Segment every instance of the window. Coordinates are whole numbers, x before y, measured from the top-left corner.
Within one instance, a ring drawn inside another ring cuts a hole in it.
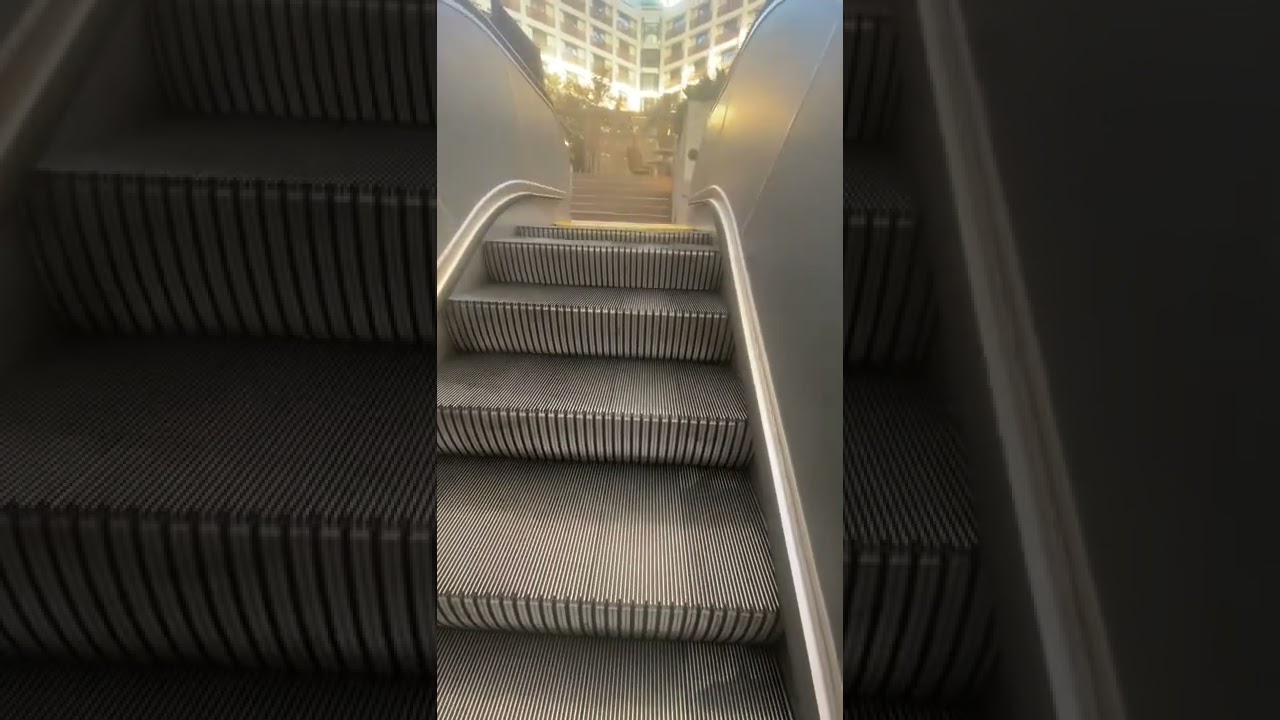
[[[641,51],[641,66],[647,68],[658,68],[661,64],[661,51],[655,48],[649,49],[648,48]]]
[[[623,40],[618,40],[616,53],[619,58],[628,62],[634,62],[635,60],[634,47],[629,43]]]
[[[667,61],[668,63],[682,59],[684,56],[683,41],[675,41],[669,47]]]
[[[711,2],[706,2],[693,9],[693,15],[692,26],[697,27],[711,20]]]
[[[687,26],[685,15],[682,15],[669,21],[667,25],[667,35],[668,37],[680,34],[684,32]]]
[[[591,41],[594,46],[604,49],[610,49],[610,45],[608,35],[606,31],[596,26],[591,26]]]
[[[710,32],[706,30],[700,32],[694,37],[692,45],[695,49],[691,50],[691,52],[696,52],[709,46],[710,42]]]
[[[717,16],[721,17],[743,6],[743,0],[723,0],[717,7]]]
[[[645,20],[643,24],[643,40],[645,44],[658,44],[661,40],[661,21],[656,20]]]
[[[550,37],[546,32],[536,28],[532,28],[531,33],[532,39],[537,47],[543,50],[549,49],[550,43]]]
[[[554,19],[548,4],[545,0],[530,0],[528,6],[527,14],[529,18],[547,25],[554,26]]]
[[[641,73],[640,89],[646,91],[657,91],[659,88],[659,75],[655,73]]]
[[[582,20],[565,12],[563,16],[562,29],[569,35],[578,39],[585,39],[585,28]]]
[[[572,44],[565,42],[562,58],[567,61],[573,62],[579,65],[583,65],[586,55],[583,49]]]
[[[681,81],[681,68],[677,68],[670,71],[668,75],[668,86],[679,85]]]
[[[721,44],[737,38],[740,28],[740,18],[735,17],[721,24],[718,30],[716,38],[716,43]]]
[[[738,47],[725,52],[721,57],[719,63],[719,68],[724,69],[729,67],[738,53]]]
[[[592,55],[592,74],[605,76],[607,78],[612,76],[612,65],[607,59],[599,55]]]
[[[619,12],[617,15],[616,29],[628,37],[633,37],[635,33],[635,22],[633,18],[625,13]]]
[[[619,67],[617,71],[617,81],[622,83],[629,84],[629,85],[634,83],[634,73],[630,69],[623,67]]]
[[[612,24],[613,18],[613,9],[607,3],[602,0],[592,0],[591,15],[598,20],[606,24]]]

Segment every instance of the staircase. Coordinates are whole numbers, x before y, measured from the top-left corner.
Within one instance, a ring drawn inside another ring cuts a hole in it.
[[[908,702],[923,708],[921,717],[950,717],[979,695],[996,659],[992,608],[980,582],[980,557],[963,451],[956,432],[926,378],[935,343],[937,318],[936,299],[920,229],[922,221],[892,140],[901,103],[900,40],[897,19],[874,2],[845,3],[845,174],[844,583],[844,686],[847,707],[863,699]]]
[[[441,364],[438,389],[439,587],[440,707],[441,717],[604,718],[787,718],[791,715],[772,645],[779,635],[778,601],[765,526],[747,470],[753,451],[744,388],[729,363],[734,348],[729,316],[720,293],[722,261],[710,235],[701,232],[636,230],[522,226],[513,237],[489,239],[482,247],[487,283],[452,295],[444,312],[457,354]]]
[[[7,718],[345,718],[432,715],[435,666],[435,465],[434,150],[433,109],[435,5],[412,1],[145,0],[145,20],[167,108],[143,125],[82,147],[52,149],[31,173],[26,244],[60,323],[52,338],[0,378],[0,702]]]
[[[572,181],[571,206],[571,216],[574,220],[655,224],[671,223],[672,218],[672,181],[670,177],[629,176],[625,175],[597,175],[575,174]]]

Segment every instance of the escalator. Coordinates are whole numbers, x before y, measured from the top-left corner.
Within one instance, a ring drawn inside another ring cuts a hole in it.
[[[27,273],[41,288],[24,312],[51,318],[0,376],[0,636],[0,704],[10,718],[272,717],[433,716],[435,661],[435,316],[430,245],[434,230],[434,5],[419,2],[147,0],[115,5],[102,47],[81,77],[50,145],[26,177],[15,229],[3,241],[27,246]]]
[[[499,717],[514,697],[524,704],[523,718],[557,718],[573,707],[584,717],[790,717],[777,663],[765,645],[778,635],[777,599],[764,522],[745,472],[752,450],[743,390],[729,363],[733,345],[727,310],[720,295],[720,257],[708,232],[521,226],[512,237],[492,237],[483,244],[486,283],[451,296],[444,316],[457,353],[439,368],[439,530],[440,708],[444,717]]]
[[[979,543],[964,446],[930,366],[939,361],[937,295],[923,228],[930,221],[917,210],[912,176],[896,131],[903,113],[920,111],[904,105],[904,52],[898,19],[884,2],[846,2],[844,8],[845,155],[844,512],[844,683],[846,707],[865,697],[912,704],[945,717],[964,712],[983,695],[997,657],[993,605],[982,579]]]

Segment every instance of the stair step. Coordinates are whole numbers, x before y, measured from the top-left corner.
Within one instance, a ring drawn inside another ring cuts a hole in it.
[[[578,226],[551,225],[553,226],[520,226],[515,229],[518,238],[545,238],[565,240],[608,241],[614,242],[691,244],[696,245],[712,245],[714,241],[713,235],[705,231],[682,229],[663,230],[657,229],[637,229],[624,227]]]
[[[675,463],[709,466],[744,467],[753,456],[745,395],[741,384],[730,366],[655,360],[492,354],[467,354],[454,357],[440,367],[437,385],[440,450],[450,453],[561,460]]]
[[[160,720],[178,718],[187,720],[347,720],[351,718],[435,718],[435,686],[420,679],[395,682],[345,676],[313,676],[150,666],[143,670],[107,666],[23,662],[0,663],[0,705],[11,720]]]
[[[967,696],[989,672],[994,659],[991,603],[979,581],[978,540],[961,445],[957,434],[921,390],[901,380],[847,373],[844,392],[845,666],[846,692],[894,697],[955,698]]]
[[[439,632],[440,672],[437,684],[328,675],[322,676],[235,672],[154,666],[143,672],[128,668],[24,661],[0,663],[0,705],[13,720],[143,720],[177,718],[188,720],[345,720],[352,718],[434,718],[460,720],[518,717],[524,720],[610,720],[626,718],[665,720],[712,717],[724,720],[789,720],[791,716],[779,666],[771,650],[759,646],[631,641],[451,630]],[[845,707],[845,720],[960,720],[961,716],[944,711],[859,705],[850,700]]]
[[[159,74],[172,104],[182,110],[210,115],[265,115],[297,119],[434,125],[435,4],[412,0],[259,0],[233,3],[222,0],[168,0],[150,3]]]
[[[147,662],[170,660],[254,668],[419,674],[431,672],[434,619],[434,353],[400,347],[357,344],[118,339],[69,341],[35,365],[15,370],[0,387],[0,557],[0,654]]]
[[[846,364],[854,368],[881,369],[922,365],[934,340],[936,320],[933,282],[926,253],[917,234],[916,212],[909,194],[903,190],[890,161],[880,154],[855,149],[846,153],[845,166],[844,334]]]
[[[430,238],[434,228],[434,132],[426,130],[225,120],[176,120],[89,150],[45,158],[35,179],[32,205],[34,250],[56,304],[83,331],[128,334],[170,333],[426,342],[434,340],[434,261]]]
[[[899,45],[901,41],[898,23],[887,9],[891,3],[857,1],[844,4],[844,83],[845,141],[882,142],[891,137],[902,103],[902,88]]]
[[[670,212],[655,213],[628,211],[618,211],[620,212],[590,210],[586,211],[572,210],[571,217],[576,220],[589,221],[644,223],[660,223],[670,221],[671,217]]]
[[[764,521],[747,474],[732,470],[678,466],[548,462],[444,456],[438,466],[438,598],[440,623],[448,627],[712,642],[765,642],[776,636],[778,603]],[[474,522],[478,513],[487,521]]]
[[[688,718],[721,718],[725,720],[790,720],[791,716],[780,669],[772,651],[760,646],[639,641],[441,629],[439,639],[440,672],[437,683],[440,720],[519,717],[523,720],[582,720],[636,718],[648,720],[684,720]]]
[[[704,245],[618,243],[609,241],[504,238],[489,240],[483,245],[488,276],[495,282],[627,288],[715,291],[719,289],[723,273],[720,255],[714,248]]]
[[[713,292],[601,288],[523,284],[495,284],[457,293],[449,301],[447,309],[450,334],[459,350],[466,352],[503,352],[685,360],[695,362],[726,362],[732,355],[733,341],[728,312],[721,297]]]

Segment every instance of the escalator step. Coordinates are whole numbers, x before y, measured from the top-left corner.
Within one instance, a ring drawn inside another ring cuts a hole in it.
[[[573,241],[510,238],[489,240],[484,245],[486,267],[490,278],[496,282],[649,289],[696,290],[719,290],[723,272],[720,255],[714,248],[704,245],[646,244],[583,240]]]
[[[929,706],[907,705],[889,705],[865,703],[847,699],[844,714],[844,720],[970,720],[970,714],[964,711]]]
[[[732,355],[733,339],[728,312],[718,292],[625,289],[513,284],[487,285],[454,294],[447,305],[450,334],[460,351],[534,353],[681,360],[699,362],[726,362]]]
[[[463,354],[441,365],[438,377],[439,448],[446,453],[560,460],[674,463],[708,466],[745,467],[753,455],[744,389],[730,366],[667,361],[496,354]]]
[[[564,240],[577,240],[646,243],[667,243],[701,245],[714,245],[714,235],[705,231],[680,229],[654,229],[653,225],[640,228],[628,228],[625,223],[620,223],[613,227],[608,226],[602,226],[593,224],[541,226],[520,226],[516,228],[516,236],[522,238],[544,238]]]
[[[173,104],[186,111],[212,115],[252,115],[299,119],[434,125],[435,3],[416,0],[256,0],[247,3],[222,0],[151,0],[151,34],[161,76]]]
[[[250,343],[173,340],[81,340],[63,345],[39,362],[13,371],[0,389],[0,562],[0,655],[41,655],[143,662],[206,662],[237,667],[423,674],[433,671],[434,583],[434,353],[368,344]]]
[[[719,718],[727,720],[789,720],[791,714],[779,667],[772,652],[762,646],[658,642],[449,630],[441,629],[439,639],[440,671],[438,682],[440,719],[463,720],[518,717],[524,720],[610,720],[614,719],[683,720],[690,718]]]
[[[874,142],[886,140],[892,133],[902,102],[902,87],[899,44],[900,36],[896,21],[885,9],[886,3],[882,0],[850,0],[844,3],[844,83],[845,140],[850,141]]]
[[[272,673],[250,673],[184,668],[150,668],[142,672],[130,668],[71,665],[52,663],[0,663],[0,706],[10,720],[266,720],[349,720],[353,718],[375,718],[389,720],[427,720],[435,717],[435,694],[433,685],[410,681],[391,682],[351,678],[320,678]]]
[[[964,697],[980,684],[994,662],[992,608],[979,578],[978,541],[960,442],[950,425],[916,388],[898,380],[846,374],[844,419],[845,637],[845,682],[848,693],[893,697],[948,698]]]
[[[434,132],[420,129],[338,127],[270,121],[175,121],[91,150],[45,158],[36,177],[31,207],[33,249],[56,304],[77,327],[88,332],[134,334],[169,333],[428,342],[434,339],[433,254]]]
[[[933,338],[936,319],[933,285],[925,251],[916,233],[916,214],[910,198],[882,156],[854,150],[845,157],[845,197],[844,306],[846,364],[852,367],[879,369],[919,365],[927,355]]]
[[[719,642],[762,642],[775,638],[777,627],[777,599],[764,520],[745,472],[684,466],[569,463],[444,456],[439,463],[438,598],[442,626],[565,634]]]

